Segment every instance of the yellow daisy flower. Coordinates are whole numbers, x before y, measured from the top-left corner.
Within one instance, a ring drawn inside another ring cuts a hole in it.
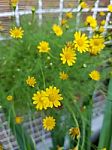
[[[12,101],[13,100],[13,96],[12,95],[8,95],[6,99],[9,101]]]
[[[59,92],[61,91],[58,91],[60,90],[55,87],[51,86],[48,88],[46,88],[46,94],[49,100],[49,107],[52,108],[53,108],[53,106],[57,107],[61,106],[61,105],[60,101],[64,99],[63,98],[60,93],[59,95]]]
[[[100,24],[103,26],[105,25],[106,21],[107,20],[102,20]]]
[[[89,74],[89,75],[91,79],[95,80],[96,81],[100,80],[100,73],[98,71],[94,70]]]
[[[41,52],[46,53],[50,51],[49,43],[45,41],[41,41],[39,44],[39,46],[37,46],[37,49],[39,50],[40,54]]]
[[[16,6],[19,1],[20,0],[11,0],[11,3],[12,7],[16,7]]]
[[[33,104],[37,105],[36,106],[37,111],[38,110],[47,109],[49,105],[49,101],[48,96],[45,91],[41,90],[43,91],[37,91],[37,93],[34,93],[33,98],[32,96]]]
[[[75,47],[80,53],[88,51],[89,43],[88,45],[89,42],[87,37],[85,33],[82,34],[79,30],[79,32],[77,32],[74,34],[75,40],[74,41]]]
[[[15,120],[16,124],[21,124],[23,121],[23,117],[17,116],[16,116]]]
[[[94,16],[87,16],[86,20],[86,24],[90,26],[90,27],[94,29],[95,28],[97,27],[97,22],[95,18],[92,17]]]
[[[80,129],[77,127],[73,128],[75,127],[73,127],[69,129],[69,133],[74,140],[76,136],[77,140],[80,136]]]
[[[60,72],[60,79],[65,80],[69,79],[68,78],[68,74],[63,71],[64,72]]]
[[[63,32],[63,31],[59,25],[54,24],[52,28],[52,29],[56,35],[57,36],[62,36]]]
[[[67,20],[66,19],[62,19],[61,22],[62,27],[63,26],[67,24]]]
[[[100,26],[98,31],[101,33],[103,33],[105,30],[104,26]]]
[[[43,126],[45,130],[50,131],[53,129],[54,129],[55,125],[56,125],[56,121],[55,120],[52,116],[49,116],[43,119]]]
[[[81,2],[80,5],[82,9],[87,8],[88,8],[88,6],[86,2]]]
[[[32,86],[30,87],[34,87],[36,83],[36,79],[33,77],[28,76],[27,80],[26,81],[27,85]]]
[[[112,4],[111,4],[109,5],[108,6],[108,11],[112,12]]]
[[[105,12],[100,12],[99,15],[101,16],[105,16]]]
[[[64,15],[69,19],[73,18],[73,13],[72,12],[68,12]]]
[[[94,55],[95,55],[99,54],[102,49],[104,49],[105,46],[104,42],[104,38],[100,35],[94,35],[90,40],[90,45],[89,52]]]
[[[67,63],[69,65],[67,66],[72,66],[76,61],[76,54],[74,50],[69,47],[66,46],[66,47],[62,49],[62,53],[60,53],[61,59],[63,64]]]
[[[23,29],[20,27],[15,27],[11,29],[10,29],[9,33],[10,31],[10,36],[13,38],[17,38],[18,39],[23,37],[23,33],[24,33]]]

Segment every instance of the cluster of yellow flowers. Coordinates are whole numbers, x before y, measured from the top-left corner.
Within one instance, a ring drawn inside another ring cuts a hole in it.
[[[89,39],[88,38],[85,33],[81,33],[80,30],[78,33],[77,31],[74,35],[74,39],[75,38],[73,42],[72,44],[71,42],[71,46],[69,45],[68,47],[66,44],[65,48],[62,49],[62,53],[60,54],[61,58],[63,64],[67,63],[69,65],[67,66],[72,66],[76,61],[76,51],[80,52],[81,53],[85,52],[89,52],[90,54],[95,55],[99,54],[102,49],[105,49],[103,48],[105,47],[104,40],[103,36],[96,34],[97,35],[93,35],[93,37]]]
[[[72,66],[74,62],[75,64],[76,58],[76,52],[75,50],[79,51],[80,53],[88,51],[89,52],[94,55],[95,55],[99,54],[101,50],[105,47],[104,40],[103,36],[98,34],[93,35],[93,37],[89,39],[88,38],[86,34],[79,31],[74,34],[74,38],[75,38],[72,44],[74,44],[74,48],[73,45],[71,49],[71,46],[64,46],[66,47],[62,49],[62,53],[60,54],[62,62],[63,62],[63,64],[67,63],[70,66]],[[20,28],[14,27],[16,28],[10,29],[10,33],[11,37],[16,38],[22,38],[23,34],[24,31]],[[37,47],[37,48],[41,54],[42,51],[44,53],[49,52],[51,48],[49,47],[49,43],[45,41],[41,41]],[[60,34],[60,31],[59,31],[61,28],[58,26],[59,29],[58,31],[56,30],[54,31],[57,36],[58,36],[62,35],[62,31]]]
[[[104,49],[105,45],[105,40],[102,34],[101,33],[105,31],[104,30],[105,20],[102,20],[98,29],[100,33],[94,33],[91,38],[87,36],[86,33],[82,33],[81,31],[76,31],[74,34],[73,40],[67,43],[62,49],[62,50],[59,55],[60,56],[60,60],[63,64],[67,64],[68,66],[72,66],[76,63],[77,57],[77,53],[83,54],[84,53],[88,53],[91,55],[97,55]],[[54,86],[50,86],[44,90],[40,90],[33,94],[32,100],[34,105],[37,110],[41,110],[56,107],[60,107],[61,105],[61,100],[63,100],[63,98],[61,94],[59,89],[56,89],[58,88]],[[59,38],[64,35],[64,31],[62,27],[63,25],[67,25],[68,19],[74,18],[73,17],[73,13],[71,12],[67,12],[61,22],[61,25],[54,24],[52,27],[52,30],[55,36]],[[52,50],[48,41],[40,41],[37,46],[37,52],[50,54]],[[43,125],[44,129],[48,130],[48,131],[53,129],[55,127],[56,123],[55,119],[51,116],[48,116],[43,119]],[[10,30],[10,36],[13,38],[17,39],[21,39],[22,38],[24,34],[24,30],[20,27],[15,27],[11,29]],[[98,26],[97,20],[92,16],[87,16],[85,23],[95,31]],[[96,70],[91,70],[91,71],[88,75],[92,80],[99,81],[101,77],[100,72]],[[74,128],[71,128],[69,132],[69,133],[73,138],[77,137],[78,139],[80,136],[80,131],[78,127]],[[35,86],[37,82],[34,76],[29,76],[26,80],[26,84],[31,87],[35,87]],[[59,74],[59,78],[62,80],[66,80],[70,77],[69,76],[66,72],[62,71]],[[88,6],[85,2],[81,2],[80,5],[81,9],[89,8],[88,7]],[[14,97],[10,95],[6,97],[8,101],[12,101]],[[18,124],[23,121],[22,119],[17,117],[16,120]],[[109,5],[108,8],[109,11],[112,12],[112,5]],[[100,16],[105,16],[105,12],[100,12]],[[17,0],[14,2],[13,0],[13,3],[17,4]]]
[[[37,105],[36,106],[37,111],[38,110],[47,109],[48,107],[50,108],[57,107],[61,106],[61,102],[59,101],[63,100],[63,98],[59,92],[61,91],[55,87],[51,86],[48,88],[46,88],[45,92],[44,90],[38,91],[35,93],[34,94],[32,98],[33,100],[33,104]],[[48,130],[48,131],[53,129],[54,128],[56,123],[55,124],[55,119],[51,116],[49,116],[44,119],[43,120],[43,125],[44,129]]]
[[[61,106],[61,102],[59,101],[63,100],[63,98],[59,92],[61,91],[55,87],[51,86],[48,86],[50,87],[45,89],[47,90],[36,91],[38,92],[34,94],[32,98],[33,100],[33,104],[37,105],[36,106],[37,111],[38,110],[47,109],[48,107],[53,108],[53,107],[57,107]]]

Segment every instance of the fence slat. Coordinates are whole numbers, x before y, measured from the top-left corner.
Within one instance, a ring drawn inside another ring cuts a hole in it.
[[[63,14],[63,10],[64,0],[60,0],[60,4],[59,8],[60,6],[59,10],[60,8],[59,20],[59,24],[61,24],[61,22]]]
[[[39,24],[41,27],[42,21],[42,0],[39,0],[38,3],[38,8],[39,20]]]
[[[60,13],[60,9],[59,8],[57,9],[42,9],[38,10],[40,9],[36,10],[36,14],[40,14],[41,17],[42,14],[49,13]],[[13,16],[13,12],[12,11],[10,12],[6,12],[0,13],[0,17],[6,17]],[[30,11],[32,10],[20,10],[22,11],[18,11],[19,16],[20,15],[25,15],[33,13]],[[101,12],[102,11],[106,12],[109,10],[106,8],[99,8],[98,7],[97,12]],[[62,12],[65,13],[71,11],[71,9],[71,8],[63,8]],[[75,8],[73,9],[72,10],[72,12],[77,12],[75,13],[79,12],[79,9]],[[86,9],[82,10],[82,12],[88,12],[91,10],[89,9]],[[92,12],[96,11],[96,8],[94,8],[90,11]]]
[[[100,0],[97,0],[95,3],[95,7],[93,8],[95,8],[93,12],[93,18],[95,18],[96,19],[98,11],[98,8]],[[93,31],[91,28],[89,35],[90,37],[92,35]]]
[[[15,15],[16,21],[17,26],[21,25],[20,24],[19,11],[19,7],[18,4],[15,11]]]

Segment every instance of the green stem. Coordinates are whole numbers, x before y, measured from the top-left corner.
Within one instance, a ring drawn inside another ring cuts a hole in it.
[[[79,128],[79,125],[75,115],[72,108],[68,105],[70,104],[68,102],[67,106],[72,115],[73,118],[77,127]],[[80,144],[79,146],[80,140],[80,138],[78,138],[78,142],[77,145],[79,148]]]
[[[84,150],[85,140],[85,125],[84,121],[85,123],[84,118],[78,108],[76,104],[75,107],[76,108],[81,120],[82,124],[82,132],[83,132],[81,136],[82,138],[82,142],[81,147],[80,145],[81,150]]]
[[[91,123],[91,118],[92,114],[91,116],[92,112],[92,106],[90,105],[87,109],[86,113],[86,117],[88,121],[88,122],[85,123],[85,128],[86,126],[85,130],[86,134],[85,139],[86,143],[85,144],[85,149],[86,149],[90,150],[91,146],[90,142],[91,132],[91,125],[90,127]]]
[[[40,68],[42,76],[44,86],[44,90],[46,87],[45,78],[42,67],[40,65]]]
[[[49,52],[48,55],[49,53],[50,57],[52,57],[54,59],[58,60],[58,58],[54,56]]]

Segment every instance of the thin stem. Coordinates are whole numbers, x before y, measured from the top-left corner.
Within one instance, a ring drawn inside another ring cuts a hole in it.
[[[82,143],[80,147],[81,147],[81,150],[85,149],[84,148],[85,140],[85,127],[84,120],[77,106],[76,107],[76,108],[80,116],[82,123],[82,132],[83,130],[82,139]]]
[[[77,127],[79,128],[79,125],[77,120],[75,116],[73,111],[69,105],[68,103],[67,106],[72,115],[73,118],[75,122]],[[79,137],[78,140],[77,146],[79,147],[80,139]]]
[[[44,86],[44,90],[46,87],[45,78],[43,70],[41,66],[40,67],[40,71],[41,69],[42,77]]]
[[[57,60],[58,60],[58,58],[54,56],[49,52],[48,54],[53,58]]]

